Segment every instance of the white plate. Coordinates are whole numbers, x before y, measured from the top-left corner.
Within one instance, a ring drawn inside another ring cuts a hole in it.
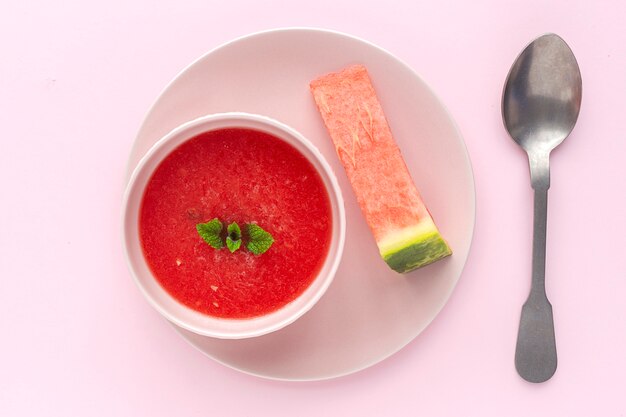
[[[431,90],[409,67],[387,52],[367,42],[341,33],[312,29],[279,29],[255,34],[234,40],[212,51],[188,67],[171,82],[151,108],[139,132],[129,160],[129,174],[142,156],[158,139],[180,124],[205,114],[233,111],[240,111],[267,115],[294,127],[314,143],[325,156],[336,173],[346,200],[347,234],[343,259],[333,283],[318,305],[295,323],[277,332],[257,338],[240,340],[223,340],[200,336],[179,328],[178,332],[193,345],[216,361],[240,371],[268,378],[288,380],[319,380],[348,374],[368,367],[395,353],[416,337],[435,317],[445,304],[459,279],[469,251],[474,227],[475,197],[472,170],[464,142],[451,117]],[[406,275],[399,275],[390,270],[380,258],[373,238],[364,220],[308,88],[309,82],[321,74],[338,70],[352,63],[363,63],[368,69],[393,132],[411,173],[442,233],[455,252],[451,257]]]

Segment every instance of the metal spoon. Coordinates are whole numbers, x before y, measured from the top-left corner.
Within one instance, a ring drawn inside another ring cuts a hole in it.
[[[529,296],[522,309],[515,356],[515,365],[520,376],[529,382],[543,382],[551,378],[557,367],[557,357],[552,309],[545,292],[546,226],[547,216],[547,192],[550,185],[549,172],[549,153],[570,134],[578,118],[581,103],[582,83],[580,71],[576,60],[569,46],[556,34],[547,34],[536,39],[523,50],[513,65],[506,80],[502,102],[502,113],[505,126],[511,136],[528,154],[532,187],[534,191],[534,222],[532,260],[532,283]]]

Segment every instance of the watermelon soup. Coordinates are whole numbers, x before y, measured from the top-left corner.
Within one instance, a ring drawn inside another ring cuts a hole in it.
[[[293,146],[270,134],[250,129],[234,128],[205,132],[181,144],[160,163],[146,186],[139,214],[139,235],[144,256],[155,278],[168,293],[181,303],[197,311],[214,317],[240,319],[256,317],[276,311],[301,295],[313,281],[322,267],[329,250],[332,226],[332,215],[329,197],[322,179],[312,164]],[[196,229],[197,224],[207,222],[217,217],[224,226],[236,221],[244,232],[245,224],[257,224],[273,236],[274,242],[267,252],[257,255],[245,249],[246,235],[240,249],[232,253],[227,248],[215,249],[205,242]]]

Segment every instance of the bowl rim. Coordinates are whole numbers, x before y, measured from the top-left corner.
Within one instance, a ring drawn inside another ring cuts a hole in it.
[[[122,243],[127,266],[135,283],[151,306],[170,322],[180,327],[200,335],[225,339],[238,339],[256,337],[276,331],[292,323],[305,314],[320,300],[334,279],[342,258],[345,241],[346,221],[343,195],[336,177],[330,165],[315,145],[295,129],[275,119],[263,115],[244,112],[225,112],[205,115],[183,123],[173,129],[158,140],[142,157],[135,167],[125,187],[122,206]],[[200,313],[183,304],[166,291],[151,272],[144,256],[134,260],[130,250],[129,219],[133,217],[130,207],[131,202],[137,200],[141,203],[145,187],[136,184],[140,175],[147,175],[149,179],[158,165],[175,149],[198,134],[191,132],[196,128],[207,125],[203,132],[231,128],[248,128],[264,131],[262,127],[241,126],[242,122],[273,128],[272,132],[266,132],[288,143],[295,148],[312,164],[322,179],[330,200],[333,223],[337,225],[336,233],[331,232],[331,246],[318,274],[306,290],[293,300],[275,311],[264,315],[242,319],[220,318]],[[155,281],[167,296],[183,309],[206,317],[208,322],[250,323],[256,320],[263,321],[300,300],[301,306],[288,316],[252,330],[226,331],[190,323],[180,317],[161,304],[144,285],[140,272],[135,269],[135,261],[144,264],[151,275],[150,279]],[[305,294],[321,277],[322,283],[306,301],[302,301]],[[306,149],[307,154],[284,137],[288,136]],[[155,155],[166,150],[165,155],[155,160]],[[331,253],[333,241],[336,241],[335,253]],[[221,122],[229,122],[225,125],[211,126]],[[326,272],[322,277],[321,273],[325,268]],[[276,130],[280,131],[280,135],[275,134]],[[148,173],[143,172],[148,169]]]

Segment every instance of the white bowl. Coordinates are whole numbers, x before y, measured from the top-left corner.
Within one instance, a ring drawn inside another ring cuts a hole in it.
[[[312,308],[325,292],[333,280],[342,255],[345,238],[345,215],[343,198],[335,176],[322,154],[311,143],[295,130],[273,119],[263,116],[244,113],[222,113],[202,117],[181,125],[158,141],[141,160],[133,172],[124,195],[123,208],[123,242],[127,260],[131,273],[140,289],[151,305],[168,320],[181,327],[201,335],[227,339],[249,338],[273,332],[291,323]],[[171,296],[157,281],[145,260],[140,243],[138,220],[141,203],[145,188],[154,171],[167,155],[184,142],[204,132],[235,127],[252,129],[268,133],[292,145],[311,162],[319,174],[328,193],[331,205],[332,219],[331,243],[324,263],[318,274],[309,287],[297,298],[278,310],[262,316],[246,319],[227,319],[210,316],[196,311],[184,305]]]

